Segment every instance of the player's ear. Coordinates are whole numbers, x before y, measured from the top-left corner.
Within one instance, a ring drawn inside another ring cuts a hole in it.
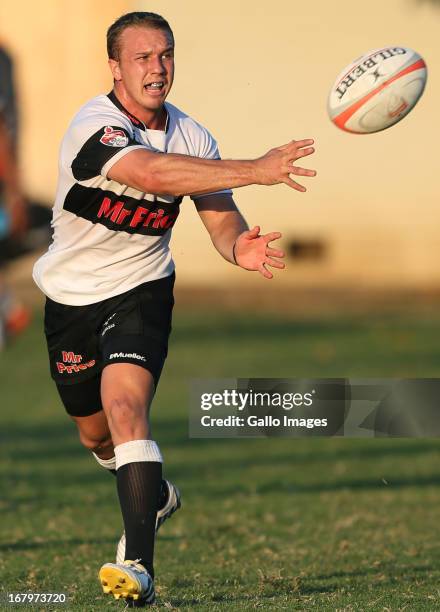
[[[119,63],[118,61],[113,59],[109,59],[108,62],[111,71],[114,79],[115,81],[119,81],[122,80],[121,74],[120,71]]]

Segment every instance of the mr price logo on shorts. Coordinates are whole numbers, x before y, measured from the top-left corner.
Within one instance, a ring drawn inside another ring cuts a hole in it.
[[[62,362],[56,362],[56,366],[59,373],[64,374],[62,373],[72,374],[73,372],[77,373],[84,370],[91,368],[95,365],[96,361],[92,360],[82,364],[83,356],[79,354],[76,354],[72,351],[62,351]]]

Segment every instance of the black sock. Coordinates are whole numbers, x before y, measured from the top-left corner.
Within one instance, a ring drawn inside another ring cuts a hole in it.
[[[168,491],[168,487],[165,480],[163,478],[161,481],[161,486],[159,500],[158,510],[162,509],[165,505],[167,503],[168,499],[169,492]],[[109,470],[115,477],[117,474],[116,468],[115,470]]]
[[[158,462],[143,462],[126,463],[117,470],[117,486],[120,504],[123,517],[126,537],[126,549],[125,558],[131,560],[140,559],[140,563],[145,567],[152,577],[154,577],[153,561],[154,551],[156,517],[160,494],[162,475],[162,464]]]

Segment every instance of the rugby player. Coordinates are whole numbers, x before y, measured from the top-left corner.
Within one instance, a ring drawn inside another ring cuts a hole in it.
[[[169,247],[171,229],[176,221],[183,196],[190,195],[217,251],[229,262],[272,279],[269,267],[283,269],[282,251],[270,245],[281,233],[261,234],[258,225],[250,230],[234,202],[231,189],[252,184],[271,185],[283,183],[300,192],[306,191],[291,175],[313,177],[316,172],[295,166],[297,160],[314,152],[312,139],[289,142],[254,160],[221,160],[216,142],[210,132],[166,100],[174,81],[174,35],[167,21],[155,13],[135,12],[120,17],[107,31],[107,49],[114,85],[111,94],[97,96],[82,107],[67,130],[60,151],[58,187],[53,215],[54,243],[34,267],[34,280],[46,295],[45,324],[51,371],[64,406],[78,427],[80,439],[101,465],[116,473],[116,482],[126,535],[120,543],[116,563],[105,563],[98,573],[104,592],[142,607],[155,601],[153,560],[155,531],[181,505],[177,487],[162,478],[162,457],[157,443],[152,439],[149,418],[150,407],[166,357],[173,302],[174,266]]]

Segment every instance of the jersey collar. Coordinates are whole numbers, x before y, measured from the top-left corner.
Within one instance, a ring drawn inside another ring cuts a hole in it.
[[[126,115],[134,126],[141,130],[146,131],[148,128],[144,122],[137,118],[128,111],[122,104],[115,93],[113,89],[107,96],[110,100],[120,111]],[[166,113],[166,119],[165,132],[169,131],[168,130],[169,124],[169,115],[168,110],[164,106]]]

